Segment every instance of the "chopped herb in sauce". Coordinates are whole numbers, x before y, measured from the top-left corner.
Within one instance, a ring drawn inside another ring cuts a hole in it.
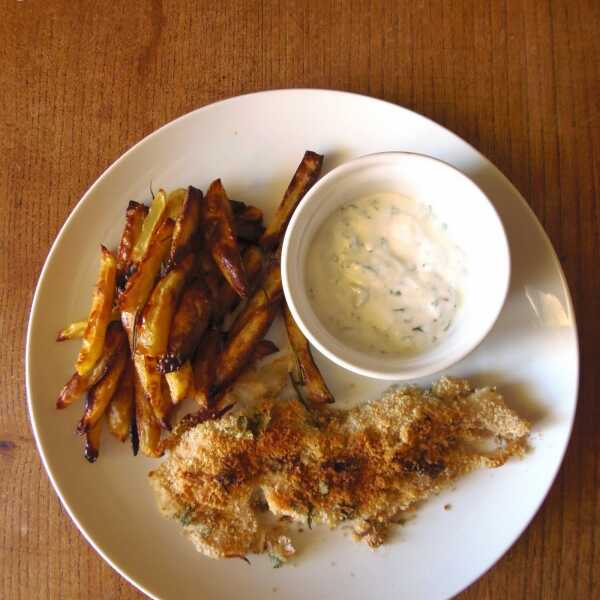
[[[465,266],[462,252],[446,236],[445,229],[429,205],[392,193],[383,193],[352,200],[341,207],[325,221],[311,242],[307,263],[306,279],[310,301],[318,317],[333,335],[354,348],[367,349],[377,355],[420,352],[428,346],[437,343],[449,328],[460,306],[460,295]]]

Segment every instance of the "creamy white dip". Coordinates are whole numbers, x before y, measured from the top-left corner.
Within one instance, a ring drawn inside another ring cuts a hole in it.
[[[309,250],[306,266],[306,277],[309,298],[317,315],[324,325],[335,337],[357,349],[385,354],[390,353],[415,354],[437,343],[451,328],[461,304],[461,286],[465,270],[464,253],[445,235],[446,226],[437,219],[429,206],[395,193],[379,193],[345,204],[328,217],[316,233]]]

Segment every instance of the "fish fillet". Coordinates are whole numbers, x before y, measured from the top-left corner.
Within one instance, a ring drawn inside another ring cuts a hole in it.
[[[523,454],[530,426],[513,412],[494,388],[473,389],[467,380],[442,378],[428,390],[415,387],[391,388],[383,397],[346,411],[327,407],[308,408],[295,397],[279,398],[284,382],[274,390],[266,386],[259,402],[218,419],[201,423],[185,422],[175,430],[169,442],[168,457],[150,476],[163,515],[180,520],[185,533],[200,552],[214,559],[266,552],[278,563],[285,560],[295,551],[292,542],[283,526],[264,525],[264,511],[304,524],[323,523],[331,527],[344,523],[352,525],[355,537],[374,547],[384,542],[390,526],[402,512],[444,488],[461,475],[479,467],[500,467],[509,457]],[[482,450],[483,441],[492,446]]]

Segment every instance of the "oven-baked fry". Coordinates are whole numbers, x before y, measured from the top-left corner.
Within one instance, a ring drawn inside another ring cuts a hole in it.
[[[103,351],[100,358],[89,372],[84,375],[80,375],[76,371],[62,389],[57,400],[56,405],[56,409],[62,409],[68,406],[78,399],[101,379],[106,373],[111,366],[121,349],[125,347],[127,342],[125,334],[121,325],[119,322],[114,322],[109,325],[105,339]]]
[[[314,403],[332,403],[334,399],[313,359],[308,341],[298,326],[293,317],[285,300],[282,307],[282,311],[287,333],[288,339],[296,358],[300,373],[301,382],[305,390],[309,400]]]
[[[195,258],[193,254],[188,254],[181,262],[162,277],[156,284],[141,313],[135,338],[136,342],[135,351],[152,356],[161,356],[166,352],[170,334],[173,317],[176,311],[183,288],[194,266]]]
[[[115,292],[116,272],[116,259],[105,247],[101,245],[101,256],[99,273],[93,295],[92,303],[75,368],[79,375],[84,375],[90,371],[99,359],[103,349],[106,331],[110,322]]]
[[[273,218],[267,227],[261,238],[260,243],[265,250],[271,250],[277,247],[283,237],[286,227],[296,207],[310,188],[314,185],[320,174],[323,162],[323,156],[311,151],[306,151],[302,160],[295,173]]]
[[[210,186],[202,206],[202,222],[205,242],[215,263],[223,275],[239,296],[246,297],[248,292],[247,280],[238,244],[234,233],[233,216],[230,203],[220,179],[216,179]]]
[[[116,438],[123,442],[127,439],[130,431],[132,412],[134,401],[134,364],[128,355],[127,363],[119,381],[115,394],[111,400],[107,410],[107,419],[109,430]]]

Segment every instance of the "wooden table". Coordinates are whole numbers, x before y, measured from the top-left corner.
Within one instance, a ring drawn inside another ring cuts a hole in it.
[[[24,380],[24,340],[33,289],[52,240],[78,199],[99,174],[135,142],[171,119],[215,100],[261,89],[295,87],[335,88],[373,95],[416,110],[456,132],[490,158],[519,188],[548,232],[568,277],[581,327],[582,371],[580,403],[573,437],[562,470],[541,510],[523,536],[492,570],[460,596],[465,599],[545,598],[586,599],[600,596],[600,372],[592,353],[600,334],[599,204],[595,201],[600,189],[600,3],[596,0],[455,2],[412,0],[392,2],[323,0],[311,2],[143,1],[2,0],[0,26],[0,233],[0,390],[0,597],[4,599],[138,598],[142,595],[115,573],[87,544],[61,508],[38,458],[27,417]]]

